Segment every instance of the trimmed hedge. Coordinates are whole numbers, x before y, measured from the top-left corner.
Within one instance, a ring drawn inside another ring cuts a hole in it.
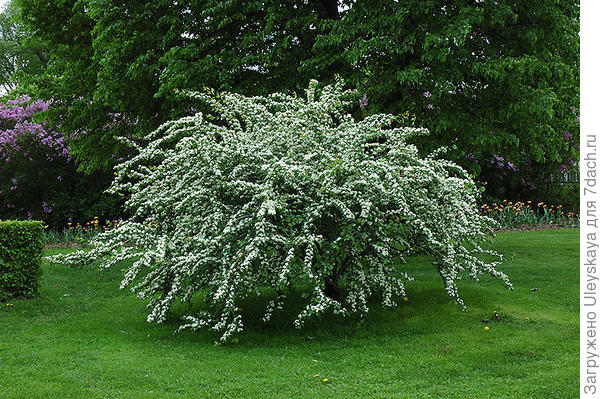
[[[0,301],[5,301],[17,297],[32,297],[38,293],[41,274],[41,259],[44,242],[43,225],[42,221],[18,221],[0,221]]]

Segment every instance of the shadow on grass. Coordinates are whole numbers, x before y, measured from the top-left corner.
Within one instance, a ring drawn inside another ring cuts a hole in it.
[[[278,348],[288,345],[355,345],[363,339],[383,343],[406,336],[415,336],[434,333],[442,329],[464,328],[465,323],[470,324],[476,316],[466,314],[446,294],[440,277],[425,257],[417,257],[405,265],[398,265],[416,280],[407,284],[408,302],[396,297],[399,306],[392,308],[383,308],[374,296],[369,303],[369,312],[361,317],[355,314],[344,317],[329,311],[317,317],[308,319],[300,330],[294,327],[293,322],[306,304],[308,287],[298,287],[289,291],[282,310],[275,311],[272,318],[267,324],[262,319],[267,302],[275,296],[273,290],[264,290],[260,296],[252,296],[240,302],[245,330],[233,338],[226,346],[249,348]],[[146,301],[138,299],[131,292],[118,290],[124,265],[119,265],[109,270],[101,271],[95,267],[71,269],[60,266],[47,265],[46,292],[28,306],[32,312],[27,314],[30,320],[40,316],[45,318],[62,317],[69,318],[86,334],[100,333],[108,335],[126,331],[120,339],[132,339],[136,341],[159,338],[161,344],[172,345],[187,344],[212,345],[221,338],[218,332],[204,330],[175,332],[186,314],[194,315],[205,307],[200,295],[196,296],[190,305],[178,303],[174,305],[167,321],[161,325],[146,323]],[[469,307],[478,308],[493,306],[483,291],[490,287],[485,278],[485,288],[475,282],[461,283],[461,294]],[[498,279],[492,281],[498,288],[503,285]],[[63,297],[63,292],[72,296]]]
[[[280,347],[289,344],[313,344],[320,345],[335,341],[337,345],[350,342],[350,339],[362,338],[374,341],[385,341],[403,336],[427,334],[432,332],[430,316],[457,317],[457,323],[463,313],[446,295],[440,281],[435,281],[436,286],[413,291],[414,299],[405,302],[398,298],[398,307],[386,308],[377,302],[377,298],[372,298],[369,304],[369,312],[361,317],[355,314],[345,316],[335,315],[332,310],[310,319],[299,329],[294,327],[293,322],[304,307],[306,302],[302,295],[305,290],[294,290],[288,295],[282,310],[274,312],[269,323],[263,323],[262,318],[266,304],[274,295],[254,296],[246,299],[241,303],[244,331],[233,338],[226,346],[241,346],[245,348],[258,347]],[[179,332],[174,335],[175,341],[191,343],[214,343],[219,340],[220,334],[204,330],[190,332]],[[196,303],[190,307],[181,305],[174,306],[171,314],[165,325],[175,331],[181,321],[181,317],[186,314],[193,314],[201,308],[200,304]]]

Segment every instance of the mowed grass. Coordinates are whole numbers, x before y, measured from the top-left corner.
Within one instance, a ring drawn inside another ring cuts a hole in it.
[[[374,305],[363,322],[327,315],[298,331],[291,326],[295,313],[286,310],[265,327],[258,319],[264,299],[253,299],[244,304],[247,328],[237,343],[220,346],[213,345],[219,336],[209,332],[176,332],[176,315],[171,324],[147,324],[145,303],[127,291],[118,290],[121,270],[100,271],[96,268],[71,269],[45,263],[40,298],[13,301],[14,307],[3,304],[0,313],[0,398],[392,398],[578,398],[579,293],[578,248],[579,230],[528,231],[498,234],[495,246],[509,259],[502,269],[510,276],[515,288],[509,292],[498,279],[484,278],[479,284],[467,279],[459,285],[470,312],[465,313],[446,296],[438,273],[421,257],[404,266],[416,280],[408,286],[408,300],[391,311]],[[292,308],[298,310],[300,299],[293,299]]]

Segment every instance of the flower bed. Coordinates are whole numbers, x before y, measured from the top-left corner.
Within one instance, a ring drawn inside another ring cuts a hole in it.
[[[500,203],[485,204],[481,206],[481,212],[485,215],[490,217],[497,222],[501,230],[520,229],[530,227],[552,228],[556,226],[563,227],[579,227],[579,214],[565,210],[562,205],[548,205],[543,202],[535,203],[531,201],[522,202],[518,201],[514,202],[505,200]]]

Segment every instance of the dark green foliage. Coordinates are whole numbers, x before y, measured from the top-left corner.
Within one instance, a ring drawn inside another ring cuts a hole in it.
[[[378,112],[411,113],[418,125],[430,128],[433,134],[417,143],[425,151],[443,145],[450,148],[449,156],[485,182],[489,198],[544,198],[550,195],[548,182],[562,169],[573,169],[578,159],[579,47],[579,1],[507,1],[483,2],[428,0],[305,1],[301,0],[267,1],[236,0],[130,1],[123,5],[105,0],[18,0],[24,19],[38,38],[52,44],[52,55],[47,74],[36,83],[45,96],[60,98],[66,108],[56,112],[64,117],[67,131],[86,130],[71,146],[77,158],[88,171],[108,166],[127,151],[113,140],[115,135],[133,134],[141,137],[164,121],[195,111],[177,96],[178,90],[210,87],[249,95],[301,90],[312,77],[327,85],[338,73],[368,101],[368,105],[356,110],[357,116]]]
[[[0,221],[0,302],[17,297],[34,297],[38,292],[41,274],[41,256],[44,243],[43,223],[39,221]]]
[[[400,2],[386,1],[356,1],[341,20],[330,23],[331,31],[316,42],[314,49],[324,55],[311,65],[314,70],[339,72],[355,86],[361,85],[369,100],[368,113],[383,111],[395,113],[408,112],[417,116],[417,123],[430,129],[433,134],[417,143],[421,149],[430,150],[442,145],[450,147],[449,157],[466,167],[483,182],[487,182],[486,191],[489,196],[500,198],[534,198],[549,179],[564,165],[571,169],[578,156],[578,133],[577,112],[569,107],[579,107],[579,40],[578,33],[579,7],[577,1],[500,1],[490,2],[409,0]],[[346,70],[335,71],[324,62],[326,56],[330,63],[346,64]],[[564,131],[569,131],[572,137],[567,141]]]
[[[34,158],[36,162],[30,162],[27,157],[14,157],[10,163],[0,163],[0,170],[0,218],[30,218],[42,220],[49,226],[53,228],[65,228],[69,221],[90,221],[96,216],[104,218],[114,219],[121,214],[121,202],[119,197],[103,192],[109,185],[112,177],[109,173],[97,171],[89,175],[77,171],[75,165],[62,159],[57,159],[51,162],[42,157],[37,156],[41,152],[37,147],[32,146],[27,148],[29,156]],[[11,179],[15,175],[20,183],[17,190],[10,191]]]
[[[47,73],[35,81],[42,97],[60,99],[64,107],[55,109],[55,118],[63,120],[63,129],[68,132],[86,131],[71,143],[71,151],[87,172],[114,164],[116,157],[126,155],[127,150],[113,139],[117,134],[143,136],[163,122],[194,111],[176,95],[177,89],[200,89],[206,86],[252,94],[261,94],[306,87],[308,80],[313,77],[312,71],[299,72],[302,62],[311,56],[311,48],[316,39],[319,15],[325,13],[323,6],[307,5],[302,1],[271,2],[265,6],[256,1],[184,1],[175,3],[166,0],[136,1],[120,4],[104,0],[92,1],[57,1],[19,0],[22,16],[37,37],[52,44],[52,54]]]

